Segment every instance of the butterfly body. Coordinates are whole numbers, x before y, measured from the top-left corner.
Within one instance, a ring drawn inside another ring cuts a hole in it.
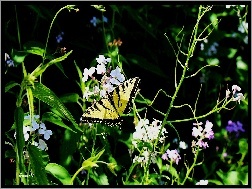
[[[138,87],[140,80],[138,77],[136,77],[128,80],[127,80],[120,85],[115,88],[111,93],[109,93],[107,97],[103,98],[95,103],[90,107],[86,110],[82,116],[82,120],[80,120],[84,123],[104,123],[108,125],[121,125],[122,121],[121,116],[122,114],[126,114],[130,112],[132,101],[135,97],[138,91]]]

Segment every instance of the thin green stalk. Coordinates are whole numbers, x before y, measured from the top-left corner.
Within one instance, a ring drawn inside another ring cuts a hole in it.
[[[194,157],[194,160],[192,165],[191,166],[187,171],[186,175],[182,183],[180,184],[184,185],[185,182],[189,176],[191,172],[195,166],[196,165],[197,157],[199,152],[199,148],[198,148]]]
[[[21,40],[19,26],[17,12],[16,5],[14,5],[15,8],[16,18],[17,30],[18,40],[20,48],[20,51],[22,47],[21,46]]]
[[[154,143],[152,151],[152,153],[154,152],[158,142],[163,129],[166,124],[167,119],[172,107],[179,90],[185,78],[185,76],[190,58],[194,51],[197,41],[197,37],[198,25],[200,20],[205,13],[205,12],[209,10],[210,9],[206,9],[203,13],[201,13],[202,7],[200,4],[199,11],[197,21],[193,30],[192,35],[190,40],[190,42],[193,36],[193,41],[189,43],[187,58],[184,66],[182,75],[178,85],[173,96],[168,109],[162,122],[161,128],[159,132],[158,136]],[[151,162],[151,158],[149,158],[146,171],[144,176],[150,175],[149,174],[149,167]]]
[[[53,24],[56,19],[56,18],[61,11],[66,8],[68,9],[70,6],[71,5],[66,5],[68,6],[65,6],[58,11],[55,15],[50,25],[46,41],[45,48],[43,54],[42,61],[42,65],[44,64],[46,53],[47,48],[48,44],[48,42],[50,34]],[[40,116],[40,99],[38,102],[38,113]],[[39,82],[42,83],[42,73],[39,77]]]

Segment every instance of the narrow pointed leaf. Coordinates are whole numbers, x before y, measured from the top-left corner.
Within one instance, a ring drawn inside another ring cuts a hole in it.
[[[62,166],[55,163],[49,163],[45,168],[45,170],[49,172],[56,178],[64,185],[70,185],[71,183],[71,177],[67,170]]]
[[[35,97],[52,107],[54,108],[60,113],[65,116],[68,120],[72,122],[72,124],[75,126],[76,130],[77,128],[80,132],[81,130],[71,114],[60,100],[51,90],[42,84],[40,83],[35,83],[33,91],[34,98]]]
[[[48,185],[49,183],[46,175],[45,166],[43,163],[42,153],[41,152],[38,148],[33,145],[30,145],[28,148],[29,156],[32,169],[33,175],[34,173],[34,178],[36,181],[38,185]]]

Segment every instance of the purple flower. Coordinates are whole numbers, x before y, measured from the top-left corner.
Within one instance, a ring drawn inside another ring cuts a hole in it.
[[[96,17],[93,17],[92,20],[89,21],[94,25],[92,26],[96,27],[98,21]]]
[[[181,158],[177,150],[176,149],[174,150],[169,150],[169,148],[166,152],[166,158],[168,155],[168,157],[171,161],[176,162],[177,165],[178,163]],[[162,159],[164,155],[165,154],[163,154]]]
[[[56,37],[57,43],[60,43],[63,39],[64,32],[62,32],[57,36]]]
[[[163,161],[164,160],[168,160],[167,154],[165,152],[162,156]]]
[[[229,133],[234,132],[236,133],[236,137],[240,136],[239,135],[239,131],[244,132],[246,131],[243,129],[243,124],[241,122],[237,121],[236,123],[231,121],[230,119],[228,122],[228,126],[227,124],[226,129]]]
[[[193,123],[193,125],[197,125],[197,127],[193,127],[192,132],[192,137],[193,135],[196,139],[197,137],[197,141],[193,141],[192,143],[192,147],[198,146],[198,147],[206,149],[208,147],[209,147],[207,142],[203,141],[207,139],[210,140],[214,138],[214,133],[212,129],[213,125],[211,121],[210,123],[207,119],[204,130],[200,125],[204,124],[202,122],[198,123]]]
[[[10,57],[6,52],[5,54],[5,60],[8,67],[12,67],[16,66],[14,65],[14,61],[10,59]]]
[[[228,122],[228,126],[227,124],[226,129],[228,132],[238,132],[239,130],[243,132],[244,132],[246,131],[242,128],[243,124],[241,122],[237,121],[237,125],[236,123],[231,121],[230,119]]]
[[[108,19],[104,16],[102,16],[102,18],[103,22],[107,23],[108,21]]]

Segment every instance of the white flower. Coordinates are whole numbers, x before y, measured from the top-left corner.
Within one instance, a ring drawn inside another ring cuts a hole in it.
[[[195,137],[202,136],[202,133],[201,132],[203,129],[200,125],[199,128],[193,127],[192,137],[193,136]]]
[[[230,94],[231,93],[229,89],[227,89],[226,92],[226,98],[228,98]]]
[[[110,83],[111,82],[113,84],[118,85],[124,81],[125,79],[124,75],[121,73],[121,70],[117,65],[116,69],[111,71],[110,76],[113,76],[111,77],[115,79],[111,79]]]
[[[187,149],[188,146],[184,141],[180,141],[179,144],[179,148],[183,149]]]
[[[98,64],[96,70],[97,70],[97,74],[104,74],[106,71],[106,67],[104,63],[100,63],[102,64]]]
[[[107,58],[107,59],[103,56],[105,55],[99,55],[98,59],[97,57],[96,60],[99,64],[106,64],[110,62],[111,62],[111,58]]]
[[[204,50],[204,43],[201,43],[200,45],[200,49],[203,50]]]
[[[100,90],[98,86],[95,86],[93,90],[94,95],[95,94],[97,94],[101,91]]]
[[[39,119],[41,117],[39,115],[35,115],[34,114],[33,119]],[[24,119],[30,119],[30,115],[29,114],[26,116],[24,116]]]
[[[38,129],[39,128],[39,124],[34,120],[32,120],[32,125],[30,131],[34,131]]]
[[[133,141],[136,140],[140,140],[144,142],[152,142],[157,139],[159,133],[161,128],[161,121],[155,120],[150,124],[148,119],[140,119],[140,120],[135,128],[136,130],[133,134]],[[163,128],[163,129],[160,136],[159,141],[160,142],[162,143],[166,137],[165,136],[164,134],[167,133],[167,132],[165,128]],[[136,143],[132,144],[135,146],[136,146]]]
[[[104,90],[100,90],[100,95],[101,97],[105,97],[106,95],[106,91]]]
[[[113,91],[114,89],[113,85],[109,84],[111,83],[105,83],[107,84],[103,85],[103,89],[109,93]]]
[[[205,129],[203,129],[207,132],[212,131],[213,124],[211,124],[213,123],[207,120],[205,125]]]
[[[42,150],[46,150],[44,151],[48,150],[47,144],[46,144],[44,140],[40,139],[39,138],[39,143],[38,148]]]
[[[50,130],[46,130],[44,134],[44,139],[47,140],[49,139],[52,134],[52,131]]]
[[[238,30],[239,31],[242,33],[245,33],[245,30],[248,30],[248,23],[244,21],[241,21],[243,22],[239,25]]]
[[[52,131],[51,130],[47,130],[44,123],[41,122],[39,132],[39,134],[44,135],[44,139],[47,140],[49,139],[52,134]]]
[[[85,92],[84,90],[83,98],[87,98],[85,99],[88,100],[89,96],[93,95],[93,92],[89,91],[89,87],[85,87]]]
[[[208,180],[200,180],[200,181],[195,184],[197,185],[208,185]]]
[[[248,44],[248,35],[246,35],[243,40],[245,44]]]
[[[238,101],[239,105],[240,103],[240,101],[245,99],[245,98],[242,93],[237,93],[233,96],[235,96],[233,99],[233,101]]]
[[[232,88],[233,94],[237,93],[236,92],[236,91],[240,91],[241,89],[239,86],[235,85],[233,85]]]
[[[29,135],[28,131],[32,130],[31,129],[31,127],[29,126],[23,126],[23,132],[25,141],[27,141],[29,139]],[[16,139],[16,131],[14,134],[14,138]]]
[[[32,143],[33,145],[38,147],[39,149],[44,150],[46,150],[44,151],[48,150],[47,144],[46,144],[44,140],[40,139],[39,138],[39,143],[35,142],[35,141]]]
[[[95,72],[95,68],[93,67],[92,67],[89,69],[85,68],[83,74],[83,76],[82,81],[85,82],[88,80],[88,76],[92,77],[93,73]]]

